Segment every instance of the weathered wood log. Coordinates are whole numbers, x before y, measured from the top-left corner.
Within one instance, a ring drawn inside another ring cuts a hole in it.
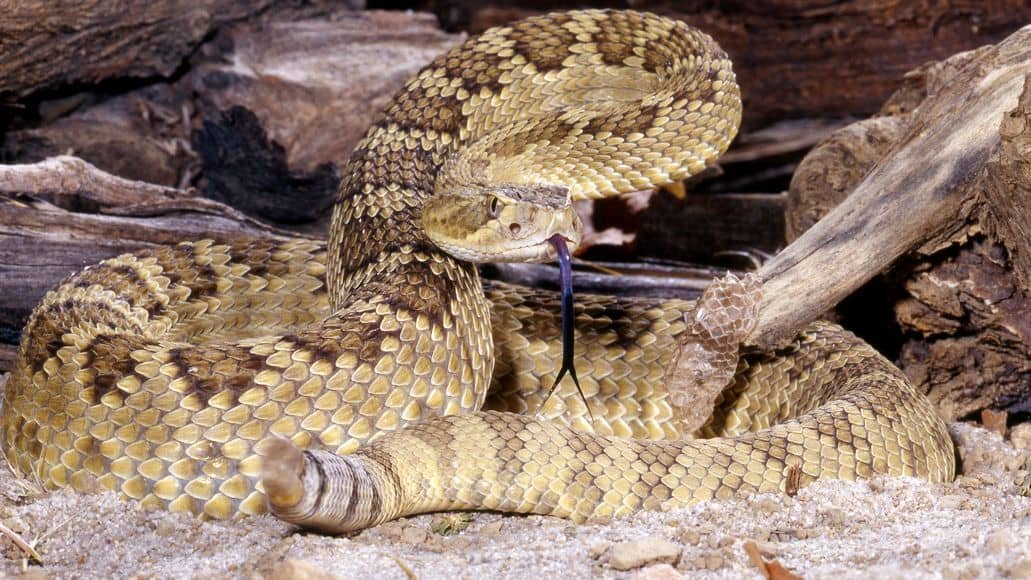
[[[444,33],[431,15],[400,12],[343,12],[330,19],[272,22],[262,25],[243,24],[229,29],[207,49],[211,52],[198,62],[187,78],[198,98],[198,108],[206,114],[241,106],[255,113],[271,139],[284,146],[288,166],[309,171],[326,161],[342,166],[352,149],[390,99],[409,78],[438,55],[461,42],[463,36]],[[223,46],[231,47],[227,52],[218,49]]]
[[[743,91],[745,127],[762,126],[776,120],[793,117],[837,117],[872,114],[901,83],[904,73],[928,61],[943,59],[955,53],[998,41],[1031,20],[1031,5],[1023,0],[989,0],[981,2],[885,2],[877,0],[849,0],[815,3],[809,0],[763,0],[743,2],[640,0],[633,2],[633,9],[657,12],[679,18],[710,33],[731,56]],[[423,0],[421,8],[436,12],[447,30],[465,30],[472,33],[535,13],[581,7],[615,7],[609,0],[577,1],[533,0],[517,4],[471,0]]]
[[[0,15],[0,98],[17,98],[44,89],[79,83],[94,83],[112,78],[170,76],[184,60],[217,26],[258,14],[273,4],[273,0],[168,0],[157,2],[146,0],[117,1],[113,0],[36,0],[4,3]]]
[[[973,203],[975,185],[999,140],[999,126],[1004,114],[1015,106],[1023,88],[1024,77],[1031,71],[1031,27],[1024,28],[993,47],[986,47],[959,70],[948,85],[926,99],[913,114],[912,123],[905,134],[853,190],[850,196],[762,268],[765,294],[760,323],[751,341],[766,349],[785,342],[799,328],[800,322],[814,319],[884,269],[903,254],[963,227],[964,219]],[[791,295],[806,296],[802,304]]]
[[[76,96],[74,113],[41,126],[9,132],[1,143],[0,158],[10,163],[32,163],[70,152],[113,174],[181,188],[194,184],[210,160],[194,149],[195,135],[206,121],[217,123],[223,112],[239,106],[254,112],[271,139],[283,147],[287,165],[295,171],[314,172],[329,161],[340,167],[379,111],[408,78],[431,59],[460,41],[460,36],[442,33],[431,15],[394,12],[353,12],[345,8],[314,20],[265,19],[258,23],[242,23],[226,28],[191,59],[191,68],[174,84],[159,83],[93,104],[89,93]]]
[[[102,172],[78,159],[63,157],[32,165],[0,166],[0,342],[14,342],[28,314],[45,292],[66,276],[88,265],[118,254],[150,246],[204,238],[227,241],[264,237],[283,239],[292,235],[257,221],[232,208],[192,193],[122,179]]]
[[[908,208],[887,221],[888,234],[896,237],[916,228],[923,237],[893,269],[887,283],[899,288],[890,292],[902,296],[894,305],[895,321],[903,332],[898,362],[907,374],[926,389],[947,418],[958,418],[992,407],[1023,413],[1031,409],[1031,298],[1026,259],[1031,249],[1028,233],[1031,181],[1031,87],[1027,84],[1029,28],[996,47],[971,52],[925,67],[909,76],[907,87],[892,97],[882,111],[882,115],[843,129],[812,152],[802,163],[792,183],[788,207],[789,232],[796,236],[839,204],[862,220],[854,198],[862,189],[880,199],[911,195],[925,184],[953,181],[956,187],[925,198],[926,207]],[[978,119],[989,113],[980,132],[983,149],[958,148],[950,154],[947,140],[924,141],[945,151],[946,155],[914,159],[908,151],[915,135],[928,129],[927,121],[962,132],[977,128],[950,125],[947,104],[952,100],[957,114]],[[909,162],[913,165],[875,183],[887,187],[882,192],[870,191],[868,182],[886,166]],[[997,102],[968,97],[956,101],[957,87],[970,87]],[[917,183],[908,178],[912,172],[927,172],[938,176]],[[1000,58],[1011,64],[993,69]],[[929,113],[946,113],[935,120]]]

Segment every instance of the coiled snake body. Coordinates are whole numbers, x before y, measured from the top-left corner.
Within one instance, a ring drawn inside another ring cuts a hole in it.
[[[951,443],[934,409],[893,366],[845,330],[815,323],[788,349],[743,362],[705,431],[716,439],[648,442],[644,438],[678,440],[682,436],[666,385],[692,302],[583,296],[577,306],[577,362],[597,433],[586,433],[588,410],[574,395],[566,398],[570,427],[517,414],[474,411],[488,406],[532,413],[558,367],[558,300],[550,293],[497,284],[484,287],[470,259],[548,259],[547,237],[558,233],[575,242],[580,235],[568,201],[650,188],[697,173],[726,149],[740,121],[740,100],[729,61],[709,37],[679,22],[635,12],[585,11],[545,15],[489,31],[435,60],[405,87],[353,153],[334,210],[329,243],[189,243],[114,258],[72,277],[46,296],[30,318],[5,396],[3,449],[18,472],[52,487],[102,485],[141,502],[220,518],[266,511],[262,468],[272,507],[281,517],[328,530],[354,529],[408,513],[447,508],[482,508],[564,515],[578,520],[646,508],[665,508],[740,491],[781,489],[791,469],[806,483],[817,477],[862,477],[881,472],[947,480],[954,472]],[[467,221],[479,229],[450,229]]]

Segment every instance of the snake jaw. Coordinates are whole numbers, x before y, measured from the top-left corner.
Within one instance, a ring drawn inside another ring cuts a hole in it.
[[[456,258],[477,263],[498,262],[543,263],[555,260],[558,255],[549,240],[555,236],[561,236],[573,249],[578,246],[582,237],[582,223],[571,202],[567,188],[542,184],[529,185],[479,186],[435,195],[424,203],[421,219],[423,230],[434,245]]]

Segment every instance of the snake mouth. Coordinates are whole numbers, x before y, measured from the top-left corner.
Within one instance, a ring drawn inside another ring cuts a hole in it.
[[[571,254],[579,245],[580,240],[576,238],[572,238],[563,234],[556,233],[543,242],[533,245],[540,248],[545,255],[545,261],[549,261],[561,259],[562,252],[559,248],[558,244],[562,244],[566,252]]]

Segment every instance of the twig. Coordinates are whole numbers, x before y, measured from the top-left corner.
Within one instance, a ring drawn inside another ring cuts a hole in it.
[[[0,522],[0,534],[2,534],[8,538],[29,557],[38,563],[42,564],[42,558],[38,552],[18,534]]]

